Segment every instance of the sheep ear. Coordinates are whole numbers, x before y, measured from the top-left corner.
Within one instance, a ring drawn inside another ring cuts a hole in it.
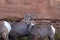
[[[33,19],[34,19],[34,18],[36,15],[36,13],[25,13],[24,18],[25,19],[29,17]]]
[[[33,19],[36,17],[36,13],[32,13],[31,16]]]
[[[27,15],[27,13],[24,13],[24,19],[26,19]]]

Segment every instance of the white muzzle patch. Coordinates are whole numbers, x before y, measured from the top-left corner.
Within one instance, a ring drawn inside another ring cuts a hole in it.
[[[36,24],[31,23],[32,26]]]
[[[11,30],[11,26],[7,21],[3,21],[5,26],[8,30],[9,33]]]
[[[55,35],[55,27],[54,29],[53,25],[51,25],[52,30]]]

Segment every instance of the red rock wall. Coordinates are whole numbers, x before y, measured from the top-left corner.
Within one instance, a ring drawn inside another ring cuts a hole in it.
[[[36,14],[36,18],[40,18],[40,19],[44,18],[45,20],[45,18],[49,19],[53,19],[51,18],[56,19],[60,19],[60,1],[58,0],[0,0],[0,18],[9,17],[23,17],[27,12],[28,14],[35,13]]]

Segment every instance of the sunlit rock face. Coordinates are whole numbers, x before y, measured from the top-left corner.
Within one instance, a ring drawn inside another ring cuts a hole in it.
[[[33,13],[37,15],[36,16],[35,18],[46,19],[44,18],[51,19],[60,19],[60,0],[0,0],[0,19],[6,17],[23,17],[25,15],[27,14],[25,13],[29,14]]]

